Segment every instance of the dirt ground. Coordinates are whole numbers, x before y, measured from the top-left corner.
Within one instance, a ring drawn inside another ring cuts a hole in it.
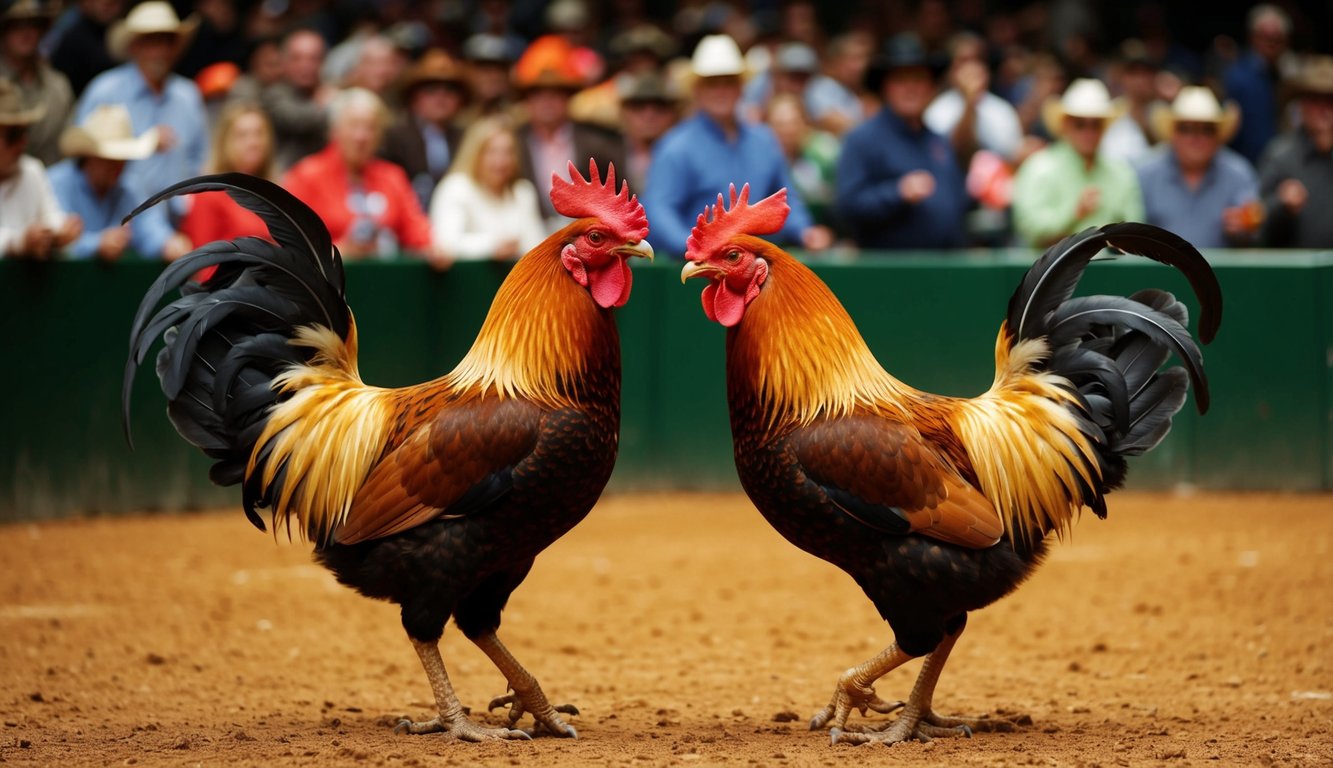
[[[827,702],[840,671],[882,649],[890,633],[848,577],[780,540],[741,495],[610,496],[574,531],[545,553],[509,605],[501,635],[556,701],[576,704],[579,739],[475,744],[391,733],[400,716],[428,716],[431,692],[391,605],[367,600],[335,584],[300,545],[278,544],[250,528],[239,511],[0,527],[0,762],[17,765],[198,765],[833,766],[867,760],[894,765],[1333,765],[1333,496],[1118,494],[1104,523],[1087,515],[1039,573],[1012,596],[973,617],[939,685],[936,707],[944,713],[1026,712],[1034,724],[1018,732],[895,746],[830,746],[827,733],[807,731],[808,717]],[[442,646],[459,697],[477,710],[504,689],[503,678],[451,627]],[[907,694],[920,662],[882,678],[878,692],[889,700]]]

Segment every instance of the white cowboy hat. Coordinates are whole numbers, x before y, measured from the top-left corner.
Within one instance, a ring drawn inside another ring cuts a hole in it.
[[[691,59],[691,71],[697,77],[740,76],[746,72],[745,63],[738,45],[733,38],[725,34],[715,34],[703,37],[698,44]]]
[[[1217,127],[1217,135],[1220,143],[1225,144],[1233,137],[1240,123],[1240,108],[1233,102],[1228,101],[1224,108],[1210,89],[1203,86],[1187,86],[1182,88],[1170,106],[1158,103],[1149,114],[1153,133],[1162,140],[1170,140],[1177,122],[1214,123]]]
[[[1059,98],[1050,98],[1043,104],[1042,111],[1043,121],[1048,132],[1056,138],[1063,135],[1065,117],[1073,117],[1103,119],[1109,124],[1123,112],[1124,104],[1111,99],[1109,92],[1103,82],[1094,78],[1081,78],[1073,81]]]
[[[150,128],[138,137],[134,136],[132,122],[127,108],[120,104],[108,104],[97,107],[81,125],[67,127],[59,139],[59,148],[64,155],[72,157],[94,157],[115,160],[135,160],[147,157],[155,151],[158,141],[158,129]]]
[[[119,60],[127,59],[129,44],[138,36],[152,34],[173,34],[177,36],[179,44],[183,46],[193,35],[198,25],[198,17],[193,14],[184,21],[180,20],[170,3],[159,0],[150,0],[134,7],[123,20],[116,22],[107,33],[107,48],[112,57]]]

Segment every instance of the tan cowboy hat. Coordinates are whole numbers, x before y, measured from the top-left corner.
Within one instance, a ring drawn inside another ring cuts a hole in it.
[[[1081,78],[1073,81],[1059,98],[1051,97],[1042,105],[1042,116],[1045,127],[1052,137],[1063,137],[1065,117],[1097,118],[1104,119],[1108,125],[1124,112],[1124,103],[1112,99],[1104,83],[1100,80],[1093,78]]]
[[[137,137],[134,136],[132,122],[127,108],[120,104],[108,104],[97,107],[80,125],[68,127],[62,134],[59,141],[59,148],[64,155],[72,157],[94,157],[113,160],[132,160],[141,159],[153,154],[158,142],[158,130],[152,127]]]
[[[41,119],[45,115],[46,109],[45,104],[38,104],[30,108],[24,108],[22,95],[14,83],[7,79],[0,79],[0,125],[7,126],[30,125]]]
[[[1321,55],[1309,57],[1300,68],[1298,74],[1288,83],[1287,88],[1290,96],[1295,97],[1310,95],[1333,95],[1333,56]]]
[[[193,14],[184,21],[180,20],[170,3],[159,0],[150,0],[134,7],[124,19],[115,23],[107,33],[107,48],[112,57],[119,60],[127,59],[129,44],[138,36],[152,34],[173,34],[177,36],[179,45],[184,46],[196,31],[199,19]]]
[[[1220,143],[1225,144],[1233,137],[1239,126],[1240,108],[1233,102],[1228,101],[1224,108],[1210,88],[1202,86],[1187,86],[1182,88],[1171,105],[1155,104],[1149,115],[1152,131],[1160,140],[1168,140],[1173,136],[1176,122],[1214,123],[1217,127],[1217,133]]]
[[[433,48],[426,51],[416,63],[404,73],[401,89],[406,93],[421,85],[431,83],[442,83],[451,84],[466,92],[466,79],[463,70],[448,53],[438,48]]]
[[[38,21],[48,26],[59,13],[55,3],[48,0],[16,0],[7,4],[0,16],[0,28],[12,21]]]

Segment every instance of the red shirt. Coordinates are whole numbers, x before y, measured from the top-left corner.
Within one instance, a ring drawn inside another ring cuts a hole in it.
[[[351,238],[353,225],[376,230],[384,229],[392,233],[399,248],[424,249],[431,245],[430,221],[422,210],[404,170],[395,163],[375,158],[362,169],[360,190],[353,190],[350,174],[336,147],[330,144],[318,153],[308,156],[290,168],[283,180],[283,186],[307,204],[323,219],[335,243],[340,245]],[[351,204],[359,204],[362,209],[359,213],[351,209]]]
[[[255,214],[243,208],[222,191],[208,191],[190,196],[190,207],[181,222],[180,229],[191,240],[193,247],[197,248],[218,240],[232,240],[246,236],[255,236],[272,240],[265,223]],[[210,266],[199,271],[193,278],[198,282],[205,282],[216,270],[217,266]]]

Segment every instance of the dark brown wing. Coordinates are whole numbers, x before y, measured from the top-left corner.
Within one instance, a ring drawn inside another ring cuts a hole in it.
[[[353,501],[348,517],[335,533],[334,540],[340,544],[353,544],[398,533],[442,516],[462,516],[483,508],[512,489],[514,468],[535,450],[543,411],[531,402],[511,398],[504,400],[488,398],[443,407],[436,416],[417,427],[371,471]]]
[[[966,481],[914,427],[877,416],[858,416],[824,421],[797,430],[789,439],[795,455],[807,474],[842,511],[873,528],[895,534],[917,533],[965,547],[984,548],[997,544],[1003,533],[1003,524],[997,511],[983,493]]]

